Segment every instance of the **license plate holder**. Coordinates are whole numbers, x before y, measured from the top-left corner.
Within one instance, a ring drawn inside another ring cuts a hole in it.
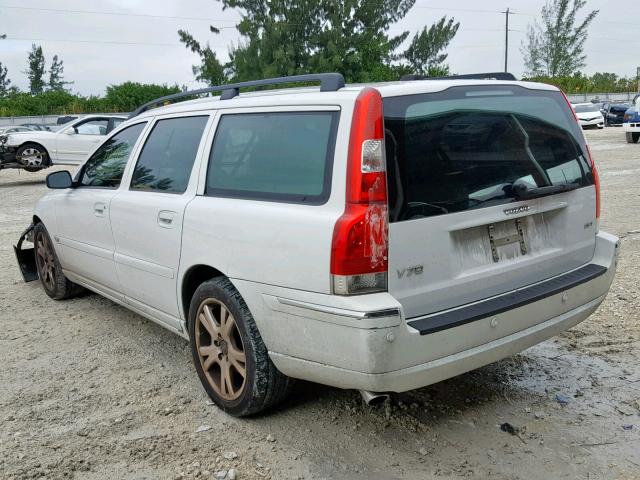
[[[518,243],[520,247],[520,251],[522,255],[527,255],[528,249],[524,233],[524,229],[522,219],[515,219],[516,233],[499,238],[495,236],[495,226],[492,224],[487,227],[491,250],[494,263],[498,263],[500,259],[498,248],[508,245]]]

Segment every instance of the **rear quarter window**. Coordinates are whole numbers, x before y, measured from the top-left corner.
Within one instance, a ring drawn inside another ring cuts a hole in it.
[[[338,112],[330,111],[313,112],[286,112],[235,114],[224,114],[219,121],[210,158],[205,195],[310,204],[323,204],[329,197]]]

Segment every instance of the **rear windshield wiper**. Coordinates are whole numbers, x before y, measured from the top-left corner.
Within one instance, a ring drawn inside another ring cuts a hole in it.
[[[530,188],[526,185],[522,184],[517,184],[512,186],[512,191],[518,200],[523,200],[537,198],[550,195],[572,191],[581,187],[581,183],[572,183],[568,184],[563,184],[539,187]]]

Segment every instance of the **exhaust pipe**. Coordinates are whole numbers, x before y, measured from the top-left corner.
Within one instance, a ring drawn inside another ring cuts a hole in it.
[[[365,403],[369,406],[376,406],[382,404],[390,398],[390,395],[387,393],[379,393],[363,390],[359,390],[360,393]]]

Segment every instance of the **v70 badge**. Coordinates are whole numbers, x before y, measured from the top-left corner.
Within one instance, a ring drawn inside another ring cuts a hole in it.
[[[402,279],[406,277],[407,278],[415,276],[422,275],[424,270],[424,265],[420,265],[397,270],[398,279]]]

